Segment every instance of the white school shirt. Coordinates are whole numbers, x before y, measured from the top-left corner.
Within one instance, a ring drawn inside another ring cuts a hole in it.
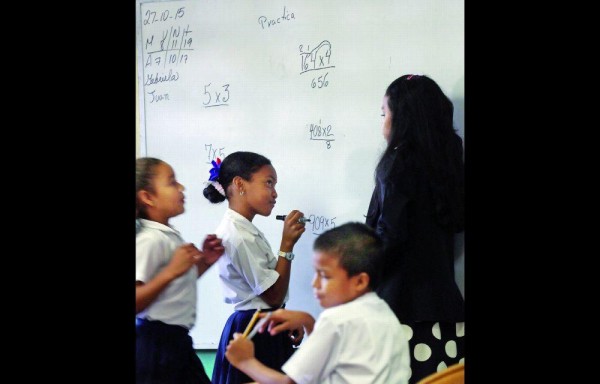
[[[279,273],[274,270],[279,256],[274,255],[265,235],[247,219],[228,207],[221,222],[215,231],[218,237],[222,239],[222,243],[225,249],[224,253],[217,261],[218,272],[223,290],[225,303],[235,303],[234,310],[244,310],[262,308],[269,308],[269,306],[259,295],[273,285],[279,277]],[[288,300],[289,290],[285,297],[284,303]]]
[[[281,369],[298,384],[318,383],[331,384],[407,384],[410,373],[410,361],[408,340],[398,319],[385,301],[373,292],[369,292],[350,302],[323,310],[315,323],[313,331],[284,365]]]
[[[193,266],[187,272],[170,282],[149,306],[143,311],[137,314],[136,317],[151,320],[159,320],[167,324],[182,326],[189,329],[194,325],[196,316],[196,282],[198,275],[197,268]],[[149,282],[169,263],[176,248],[185,243],[180,233],[173,228],[154,221],[140,219],[141,227],[136,236],[136,281]]]

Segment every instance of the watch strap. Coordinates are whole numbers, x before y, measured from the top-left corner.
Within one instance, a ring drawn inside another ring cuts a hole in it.
[[[278,255],[279,257],[283,257],[288,260],[291,261],[293,260],[295,255],[294,254],[293,252],[285,252],[280,250],[279,252],[278,250]]]

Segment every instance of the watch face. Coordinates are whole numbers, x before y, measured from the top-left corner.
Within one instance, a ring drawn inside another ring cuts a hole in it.
[[[287,252],[279,251],[278,254],[279,256],[284,257],[288,260],[291,261],[294,259],[294,255],[293,252]]]

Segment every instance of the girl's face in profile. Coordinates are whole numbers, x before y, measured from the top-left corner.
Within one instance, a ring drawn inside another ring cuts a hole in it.
[[[184,212],[184,202],[185,197],[183,192],[184,186],[177,181],[175,174],[171,166],[163,162],[156,166],[155,171],[155,175],[153,181],[154,192],[150,194],[152,198],[154,217],[151,219],[164,224],[168,223],[169,218],[176,216]]]
[[[391,127],[392,115],[390,109],[389,111],[388,102],[389,98],[388,96],[384,96],[381,109],[382,109],[382,115],[384,119],[383,122],[382,130],[383,136],[387,143],[389,143],[389,139],[391,134]]]
[[[264,216],[269,216],[274,207],[276,202],[277,194],[275,187],[277,183],[277,174],[273,166],[269,165],[265,165],[252,175],[251,180],[245,184],[246,199],[252,217],[256,214]]]

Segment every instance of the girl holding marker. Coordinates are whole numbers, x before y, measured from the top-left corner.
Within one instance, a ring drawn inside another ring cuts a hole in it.
[[[212,378],[212,384],[238,384],[253,381],[250,377],[231,365],[225,357],[226,348],[234,333],[244,331],[256,310],[269,311],[283,307],[287,301],[294,246],[305,230],[305,223],[298,220],[305,216],[299,210],[293,210],[285,217],[278,257],[274,253],[265,236],[252,222],[255,215],[269,216],[274,208],[278,195],[275,189],[277,182],[277,174],[269,159],[259,154],[251,152],[234,152],[221,161],[214,161],[204,195],[211,203],[219,203],[228,200],[228,208],[215,232],[222,241],[226,251],[217,263],[226,303],[234,304],[234,311],[225,324],[218,347]],[[304,332],[279,335],[257,334],[254,339],[256,358],[269,367],[280,371],[283,364],[294,352],[294,346],[301,342]]]

